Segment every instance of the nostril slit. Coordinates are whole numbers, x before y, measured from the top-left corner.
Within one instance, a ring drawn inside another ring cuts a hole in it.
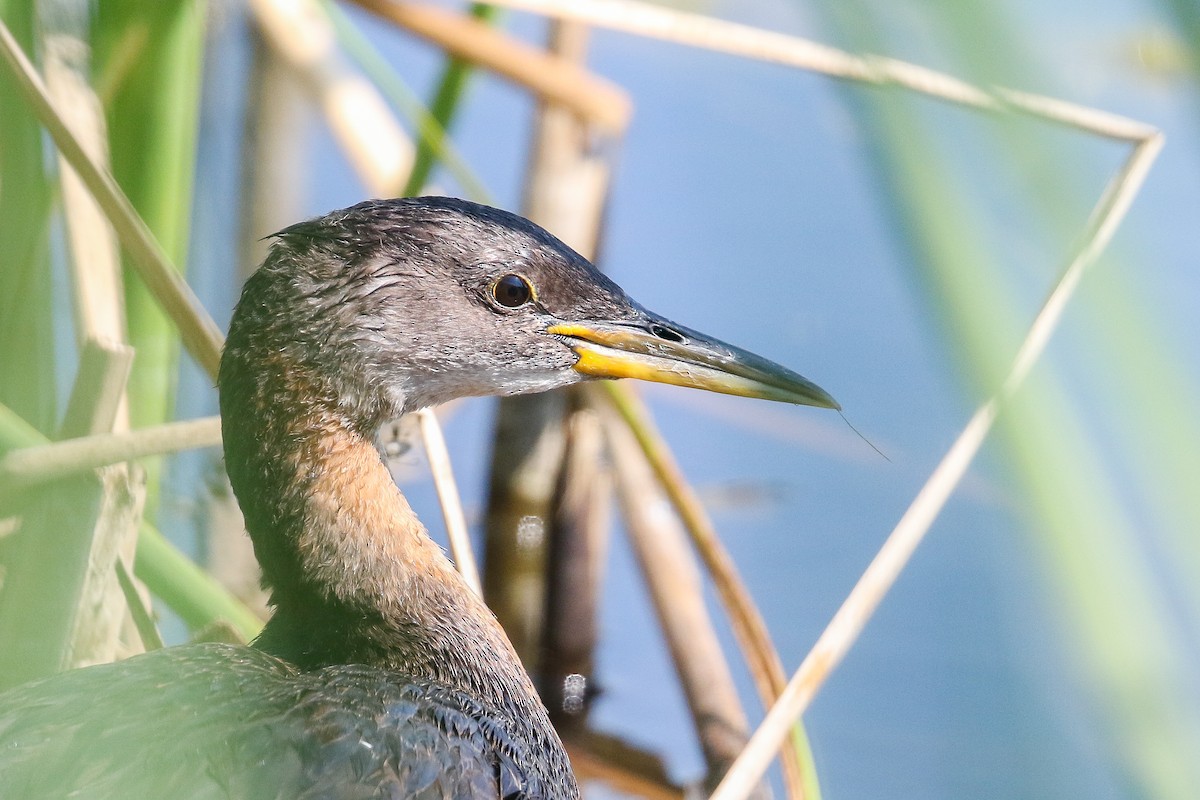
[[[658,338],[677,343],[682,343],[685,339],[681,334],[667,327],[657,324],[651,324],[649,328],[650,332]]]

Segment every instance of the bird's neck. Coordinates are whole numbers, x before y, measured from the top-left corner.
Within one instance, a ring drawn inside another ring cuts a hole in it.
[[[241,407],[258,409],[260,413],[235,415],[225,421],[227,465],[276,609],[257,645],[304,668],[346,663],[366,664],[459,687],[501,708],[537,704],[535,691],[493,615],[463,581],[424,528],[392,480],[373,443],[332,404],[318,399],[329,394],[309,387],[298,397],[286,392],[263,392],[259,383],[256,401]],[[300,378],[292,372],[283,384],[296,389]]]

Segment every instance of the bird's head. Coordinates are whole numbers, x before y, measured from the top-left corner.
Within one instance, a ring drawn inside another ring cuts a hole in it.
[[[427,197],[368,202],[281,230],[268,260],[248,283],[233,320],[225,360],[278,359],[311,371],[346,410],[371,419],[471,395],[503,395],[546,390],[591,378],[636,378],[727,393],[837,409],[838,405],[823,389],[784,367],[669,321],[642,308],[585,259],[538,226],[514,214],[456,199]]]

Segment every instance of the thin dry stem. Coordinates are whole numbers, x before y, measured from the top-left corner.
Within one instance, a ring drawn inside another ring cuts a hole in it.
[[[119,655],[141,652],[140,641],[123,641],[121,633],[126,623],[128,607],[115,575],[115,564],[123,557],[130,558],[134,555],[145,496],[145,480],[141,470],[122,464],[100,469],[98,487],[102,495],[97,505],[94,519],[82,529],[90,533],[81,585],[78,592],[67,650],[69,657],[62,666],[73,667],[110,662]],[[85,499],[86,494],[72,490],[81,483],[68,481],[55,486],[47,496],[55,497],[50,502],[70,503]],[[49,557],[51,568],[71,563],[72,558],[60,551],[61,540],[56,535],[47,537],[44,555]],[[43,533],[61,534],[61,530],[46,528]]]
[[[119,250],[113,231],[96,202],[61,154],[59,174],[70,259],[77,341],[97,340],[118,343],[126,342]],[[68,33],[58,32],[46,36],[43,57],[47,86],[57,106],[70,116],[69,124],[79,137],[81,144],[97,164],[108,164],[103,112],[98,99],[86,79],[83,41]],[[128,428],[128,421],[122,412],[117,421],[118,430]]]
[[[1155,129],[1141,122],[1052,98],[1000,87],[989,89],[979,88],[950,75],[894,59],[871,55],[859,56],[803,38],[632,0],[496,0],[496,4],[564,19],[570,19],[623,32],[789,66],[838,78],[878,85],[894,85],[954,103],[985,110],[1015,109],[1037,117],[1117,140],[1138,143],[1155,134]]]
[[[114,569],[120,589],[124,597],[144,651],[162,649],[165,645],[157,628],[150,608],[139,592],[132,570],[121,556],[114,562]]]
[[[537,672],[540,693],[546,703],[553,723],[565,742],[578,738],[590,723],[591,699],[594,695],[597,642],[599,638],[604,570],[610,535],[613,477],[603,456],[604,439],[598,414],[581,402],[578,391],[569,391],[566,446],[551,510],[545,568],[546,588],[541,660]]]
[[[763,705],[768,708],[774,704],[786,685],[786,676],[765,624],[728,553],[722,544],[702,504],[681,473],[667,446],[654,426],[647,411],[633,391],[620,383],[606,382],[598,386],[629,427],[690,536],[713,581],[731,624]],[[783,749],[783,763],[789,790],[803,796],[803,778],[797,755],[792,747]]]
[[[188,449],[221,445],[221,428],[219,418],[214,416],[188,421],[167,423],[132,431],[81,437],[30,448],[12,450],[0,458],[0,484],[8,491],[99,467],[148,456],[162,455]]]
[[[423,442],[433,477],[445,523],[452,554],[459,571],[468,585],[478,596],[483,597],[478,569],[471,547],[468,529],[458,489],[454,478],[449,453],[437,417],[431,409],[423,409],[417,412]]]
[[[1164,141],[1157,134],[1136,148],[1103,193],[1092,216],[1088,239],[1066,269],[1036,316],[999,390],[979,407],[931,475],[830,622],[713,796],[711,800],[742,800],[760,778],[796,718],[803,713],[827,677],[843,659],[891,587],[969,467],[1004,405],[1011,399],[1041,355],[1084,271],[1104,249],[1140,188]]]
[[[673,510],[628,426],[608,407],[603,421],[627,532],[662,629],[707,763],[709,788],[715,786],[748,740],[748,723],[727,660],[723,653],[704,600],[701,575],[685,529]]]

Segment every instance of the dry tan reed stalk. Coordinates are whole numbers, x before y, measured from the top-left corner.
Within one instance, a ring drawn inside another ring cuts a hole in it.
[[[412,143],[375,86],[350,66],[338,48],[332,24],[315,0],[250,0],[249,6],[265,38],[275,53],[296,72],[322,111],[338,142],[370,193],[376,197],[391,197],[403,183],[412,166],[414,154]]]
[[[155,623],[150,607],[140,592],[131,569],[123,558],[117,557],[114,567],[117,580],[142,645],[142,651],[162,649],[165,645]]]
[[[128,429],[128,410],[124,392],[133,352],[127,347],[119,251],[111,225],[74,170],[59,154],[59,176],[68,247],[76,336],[85,353],[94,352],[88,345],[95,342],[110,357],[93,359],[86,367],[113,373],[106,376],[89,376],[88,380],[100,385],[115,386],[115,404],[111,415],[102,410],[89,414],[77,407],[66,418],[75,420],[109,418],[102,428],[88,427],[65,435],[78,435]],[[108,165],[103,108],[87,80],[86,45],[75,30],[48,31],[42,48],[47,87],[57,107],[70,116],[68,123],[96,164]],[[80,370],[86,368],[81,355]]]
[[[456,566],[470,588],[479,597],[483,597],[478,568],[472,551],[466,519],[452,468],[451,460],[440,425],[432,409],[422,409],[417,412],[423,443],[434,481],[448,536],[450,547]]]
[[[218,370],[222,340],[221,334],[188,285],[172,266],[158,243],[109,172],[94,161],[80,144],[51,99],[38,73],[6,26],[0,20],[0,52],[26,102],[66,160],[77,173],[104,211],[139,275],[167,314],[179,328],[184,345],[209,376],[215,380]]]
[[[98,485],[104,492],[116,492],[118,498],[107,498],[96,507],[98,517],[85,527],[91,532],[91,541],[70,535],[64,524],[71,519],[48,520],[43,532],[54,535],[32,537],[25,552],[25,564],[31,558],[59,565],[72,562],[66,551],[68,541],[87,549],[87,565],[77,598],[76,619],[68,648],[73,665],[107,662],[118,656],[142,652],[141,639],[129,626],[131,608],[112,572],[122,557],[132,560],[135,554],[144,493],[143,473],[127,464],[99,468],[98,482],[61,480],[46,492],[62,505],[88,507],[89,490]],[[83,341],[70,398],[59,432],[59,438],[111,434],[124,409],[125,389],[134,354],[130,346],[90,336]],[[78,252],[81,260],[72,266],[76,274],[87,271],[86,253]],[[0,481],[0,495],[21,485],[19,481]],[[134,500],[132,507],[119,501],[121,495]],[[61,592],[64,587],[56,585],[52,591]]]
[[[496,4],[628,33],[806,70],[837,78],[878,85],[894,85],[954,103],[992,111],[1010,108],[1043,119],[1121,141],[1140,142],[1156,134],[1156,128],[1128,118],[1052,98],[1002,87],[978,88],[956,77],[894,59],[870,55],[856,55],[807,39],[633,0],[495,0]]]
[[[214,416],[188,421],[167,423],[132,431],[86,436],[34,447],[12,450],[0,458],[0,483],[9,491],[104,466],[148,456],[162,455],[188,449],[221,445],[221,428],[219,418]]]
[[[603,456],[604,440],[600,420],[594,411],[581,402],[579,391],[568,389],[568,413],[564,421],[567,439],[548,525],[550,532],[545,565],[546,581],[545,617],[538,674],[540,691],[547,704],[551,719],[565,742],[579,738],[587,728],[595,689],[596,647],[600,637],[600,609],[611,526],[612,474]]]
[[[701,574],[688,540],[688,534],[672,508],[641,449],[627,426],[608,405],[602,406],[605,432],[628,536],[669,649],[708,766],[707,786],[713,789],[748,740],[748,720],[737,693],[733,677],[712,624],[703,595]]]
[[[88,538],[79,537],[79,544],[86,544],[86,563],[82,572],[82,582],[74,596],[74,618],[63,668],[71,668],[112,661],[117,658],[142,652],[140,637],[133,639],[121,636],[131,609],[122,592],[115,566],[124,558],[132,559],[136,550],[137,534],[143,514],[145,494],[145,478],[142,469],[125,464],[99,468],[95,473],[102,497],[92,519],[81,530]],[[73,559],[66,553],[73,535],[51,517],[51,525],[43,527],[45,552],[51,573],[59,577],[65,576]],[[92,484],[91,475],[84,480],[65,480],[48,487],[45,495],[51,503],[72,506],[83,500],[86,509],[87,491],[79,491],[80,484]],[[54,581],[52,591],[68,596],[74,583]],[[61,512],[51,512],[62,518]]]
[[[740,800],[758,780],[796,717],[803,713],[822,684],[845,656],[906,564],[976,456],[1000,411],[1022,384],[1044,349],[1083,273],[1108,243],[1141,186],[1162,145],[1162,136],[1154,136],[1137,147],[1107,187],[1091,216],[1087,240],[1065,270],[1035,318],[1000,389],[976,410],[827,626],[723,782],[712,796],[712,800]]]
[[[119,250],[113,228],[82,181],[60,152],[58,158],[63,212],[66,228],[76,336],[80,349],[73,388],[58,434],[60,439],[128,430],[126,387],[135,352],[127,345]],[[119,502],[103,502],[90,526],[91,541],[68,537],[87,549],[87,564],[77,597],[76,620],[68,646],[73,664],[109,661],[121,651],[122,632],[132,608],[112,575],[113,565],[135,554],[141,500],[136,501],[134,514],[125,514]],[[43,59],[47,86],[58,109],[70,115],[68,124],[96,163],[108,167],[106,128],[101,104],[88,82],[90,63],[84,18],[68,13],[44,15]],[[99,475],[103,489],[141,498],[140,474],[121,466],[110,476]],[[25,552],[59,565],[64,559],[62,536],[39,540]],[[81,501],[77,482],[62,483],[63,501],[69,505]],[[125,649],[140,652],[139,641],[127,634]]]
[[[117,241],[109,222],[78,176],[60,153],[59,174],[68,247],[76,336],[81,345],[73,388],[58,436],[77,437],[128,429],[128,415],[125,390],[134,354],[125,341],[122,288]],[[113,520],[93,520],[87,527],[95,537],[90,542],[75,540],[90,551],[76,613],[80,615],[68,647],[74,661],[88,663],[109,659],[115,652],[127,604],[106,570],[118,553],[132,554],[136,544],[137,520],[125,517],[125,524],[110,524]],[[103,112],[87,80],[89,54],[82,38],[82,20],[66,15],[48,15],[43,54],[47,87],[57,108],[70,116],[67,122],[95,163],[108,167]],[[61,542],[39,542],[40,557],[62,561]],[[69,483],[63,486],[65,502],[74,503],[81,499]],[[21,483],[9,480],[5,490],[14,490]]]
[[[653,424],[649,412],[630,388],[607,381],[598,387],[629,427],[690,536],[713,581],[727,614],[762,703],[767,709],[773,705],[786,685],[787,678],[766,626],[732,559],[722,544],[701,502],[682,474],[669,449]],[[789,789],[803,795],[803,777],[797,756],[792,747],[783,749],[783,764]]]
[[[572,62],[516,40],[475,19],[423,4],[390,2],[386,0],[352,0],[358,5],[400,26],[440,47],[447,52],[514,82],[534,93],[539,99],[568,109],[585,121],[609,134],[618,134],[624,132],[632,113],[632,105],[623,90]]]
[[[490,462],[486,517],[485,595],[525,665],[532,667],[540,662],[545,615],[545,567],[551,502],[567,443],[563,420],[567,400],[562,392],[501,398],[497,406]]]

